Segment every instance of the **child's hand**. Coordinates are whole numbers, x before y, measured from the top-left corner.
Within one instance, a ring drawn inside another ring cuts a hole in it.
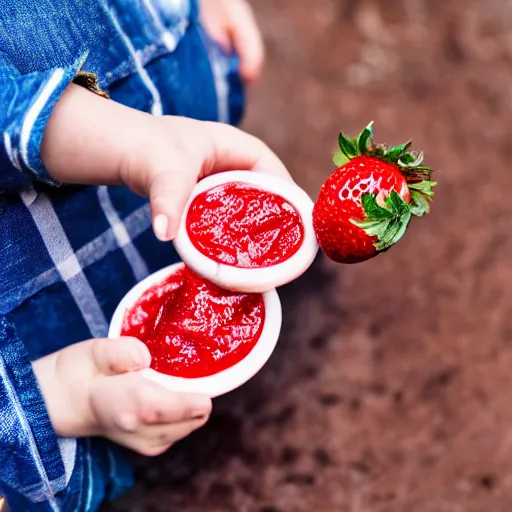
[[[148,350],[143,343],[133,338],[121,338],[116,340],[104,339],[89,340],[69,347],[33,362],[33,367],[41,387],[52,423],[58,435],[65,437],[99,436],[106,437],[139,453],[150,456],[161,454],[177,441],[203,425],[208,419],[211,409],[211,400],[205,396],[173,393],[140,375],[139,370],[149,367],[151,358]]]
[[[272,151],[259,139],[228,125],[169,116],[155,117],[104,99],[76,85],[71,85],[56,106],[45,131],[42,147],[42,158],[51,175],[58,181],[75,184],[125,185],[133,191],[150,199],[155,233],[161,241],[169,241],[175,236],[184,208],[194,186],[199,179],[213,173],[231,170],[252,170],[277,175],[286,179],[292,179],[284,165]]]
[[[228,125],[204,122],[178,117],[152,118],[150,131],[140,135],[140,140],[125,157],[120,173],[122,182],[136,193],[149,197],[153,216],[153,224],[156,235],[162,241],[170,240],[175,236],[182,214],[193,188],[199,179],[214,173],[231,170],[258,170],[290,179],[289,175],[284,166],[270,150],[258,139]]]
[[[234,51],[240,56],[241,75],[245,82],[253,82],[259,78],[264,59],[264,48],[263,41],[251,8],[246,0],[200,0],[201,20],[205,28],[211,37],[218,42],[225,52]]]

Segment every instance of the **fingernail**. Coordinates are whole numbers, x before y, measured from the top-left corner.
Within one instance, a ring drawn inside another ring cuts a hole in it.
[[[167,241],[168,237],[167,232],[169,223],[167,216],[163,214],[160,214],[155,217],[153,225],[155,233],[157,237],[160,241]]]

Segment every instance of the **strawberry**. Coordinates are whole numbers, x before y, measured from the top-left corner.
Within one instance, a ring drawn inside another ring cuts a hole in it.
[[[428,213],[434,193],[432,189],[437,183],[430,181],[432,169],[423,164],[423,154],[408,152],[411,142],[388,148],[384,145],[378,145],[373,140],[372,121],[355,140],[339,134],[339,149],[333,159],[337,169],[322,186],[313,211],[313,224],[320,247],[334,261],[342,263],[357,263],[370,259],[387,250],[402,238],[412,216],[422,216]]]

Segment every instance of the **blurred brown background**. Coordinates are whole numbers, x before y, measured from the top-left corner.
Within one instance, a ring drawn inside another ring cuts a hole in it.
[[[509,198],[512,179],[512,1],[503,0],[253,0],[269,48],[265,81],[254,90],[245,127],[263,138],[281,155],[299,183],[314,196],[332,169],[330,159],[340,129],[354,134],[374,118],[377,139],[396,144],[412,137],[415,148],[424,149],[440,187],[430,218],[416,221],[403,240],[388,254],[358,266],[337,266],[320,258],[302,279],[281,290],[286,324],[278,348],[264,370],[243,388],[216,401],[214,414],[208,426],[163,456],[153,460],[139,460],[138,487],[108,511],[112,512],[510,512],[512,507],[512,202]]]

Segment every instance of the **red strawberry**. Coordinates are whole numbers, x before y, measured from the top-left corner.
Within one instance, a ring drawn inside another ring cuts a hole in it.
[[[429,212],[431,200],[434,194],[432,188],[436,183],[430,181],[431,169],[423,164],[423,154],[417,155],[408,151],[411,143],[387,148],[383,145],[375,145],[371,122],[356,139],[350,139],[340,133],[339,140],[340,149],[333,159],[338,168],[323,185],[313,211],[313,224],[319,244],[328,257],[339,263],[355,263],[365,261],[387,250],[402,238],[412,216],[421,216]]]

